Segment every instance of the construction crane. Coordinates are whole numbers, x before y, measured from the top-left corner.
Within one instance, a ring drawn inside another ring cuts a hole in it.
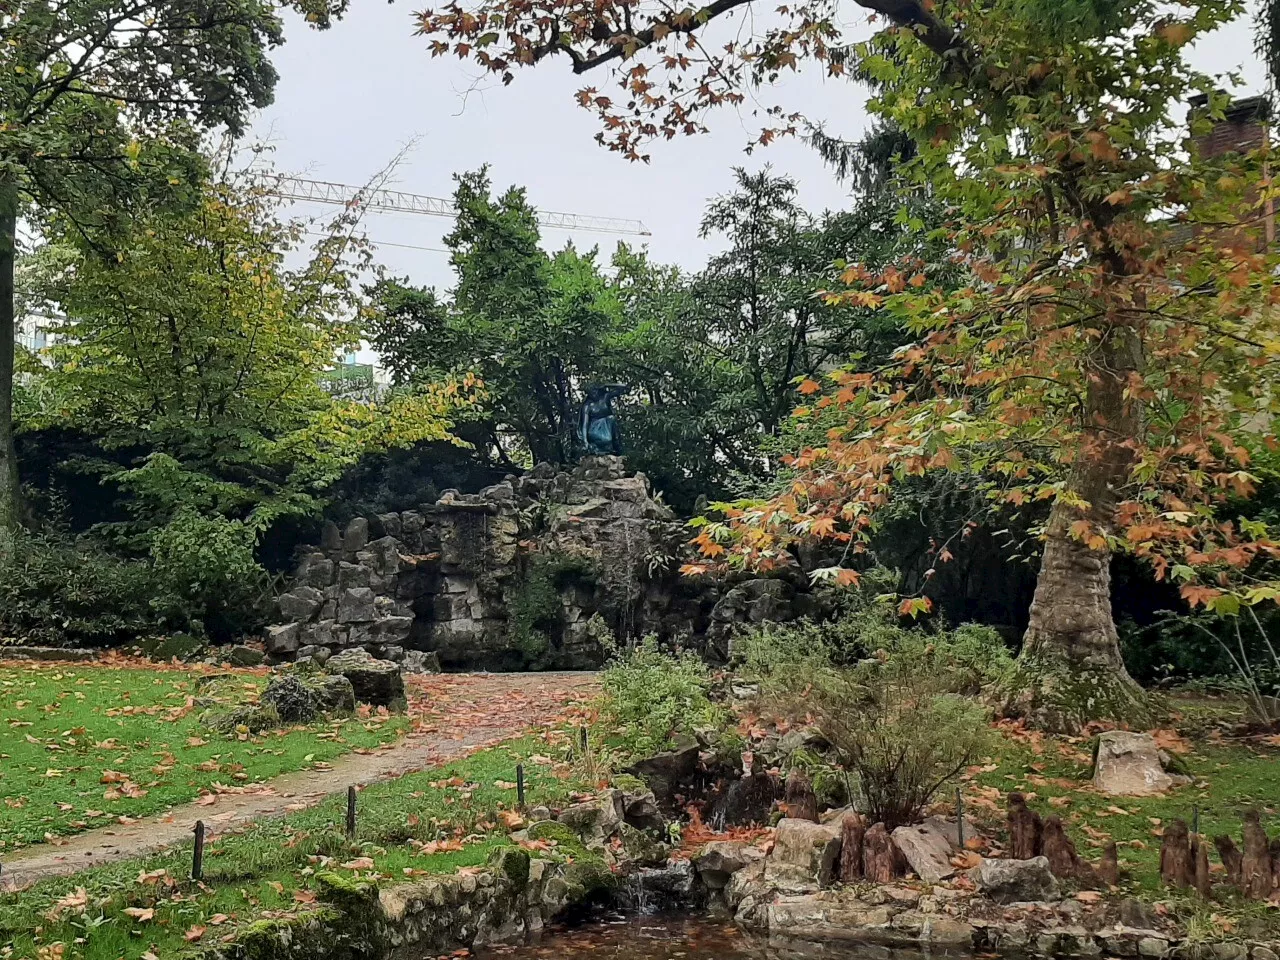
[[[388,189],[365,189],[337,183],[277,175],[270,178],[269,193],[285,199],[316,202],[346,206],[358,204],[370,210],[455,218],[458,211],[451,200]],[[537,221],[541,226],[556,229],[626,235],[651,236],[650,232],[642,221],[636,220],[545,211],[537,211]]]

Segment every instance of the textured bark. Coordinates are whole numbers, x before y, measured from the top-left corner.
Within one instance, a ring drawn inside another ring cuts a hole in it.
[[[1015,792],[1008,795],[1008,811],[1007,820],[1010,837],[1010,856],[1014,859],[1030,859],[1039,855],[1042,848],[1042,825],[1040,816],[1026,806],[1025,799],[1021,793]]]
[[[816,795],[808,777],[801,770],[792,770],[787,779],[784,808],[788,817],[815,822],[819,821]]]
[[[1077,879],[1091,881],[1096,879],[1090,866],[1081,860],[1073,842],[1066,833],[1060,817],[1051,814],[1043,821],[1041,849],[1042,855],[1048,859],[1051,872],[1060,879]]]
[[[1193,860],[1194,884],[1197,891],[1201,896],[1207,898],[1211,897],[1212,881],[1208,853],[1208,845],[1203,838],[1197,836],[1193,841]]]
[[[866,820],[861,814],[855,813],[845,817],[842,823],[842,841],[839,871],[839,878],[842,883],[851,883],[863,879],[863,854],[864,840],[867,830]]]
[[[1241,867],[1241,882],[1245,893],[1252,898],[1264,900],[1269,897],[1272,889],[1271,859],[1268,838],[1260,822],[1260,816],[1257,809],[1249,809],[1244,816],[1243,839],[1243,853]]]
[[[0,530],[15,529],[20,522],[22,510],[16,450],[13,431],[12,406],[15,349],[15,301],[14,272],[16,252],[17,194],[14,185],[0,182]]]
[[[1109,886],[1116,886],[1119,882],[1119,868],[1117,844],[1113,841],[1108,841],[1104,848],[1103,853],[1096,870],[1099,880]]]
[[[1162,880],[1166,885],[1182,889],[1191,885],[1194,877],[1194,864],[1189,831],[1186,821],[1175,819],[1164,828],[1160,854],[1160,871]]]
[[[863,857],[862,866],[864,879],[873,883],[883,884],[892,883],[898,875],[898,853],[884,824],[876,823],[867,830],[863,839]]]
[[[1273,887],[1280,889],[1280,836],[1271,840],[1270,847],[1270,854],[1273,884]]]
[[[1242,874],[1242,855],[1235,845],[1233,840],[1228,835],[1219,835],[1214,838],[1213,842],[1225,869],[1228,881],[1237,887],[1241,886]]]
[[[1120,323],[1104,333],[1094,355],[1088,358],[1084,429],[1069,486],[1089,505],[1086,510],[1055,502],[1047,522],[1041,565],[1018,666],[1008,684],[1005,713],[1026,718],[1034,726],[1055,732],[1077,733],[1091,720],[1129,721],[1137,724],[1149,718],[1150,708],[1144,692],[1128,674],[1122,660],[1110,600],[1110,551],[1105,547],[1092,547],[1072,529],[1075,522],[1084,520],[1092,537],[1114,533],[1117,491],[1127,483],[1134,453],[1129,442],[1141,429],[1141,406],[1125,394],[1129,373],[1141,368],[1141,348],[1135,333]]]

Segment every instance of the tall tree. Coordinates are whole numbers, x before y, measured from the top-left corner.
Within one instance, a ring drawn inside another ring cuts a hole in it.
[[[917,342],[883,370],[839,372],[829,394],[817,380],[804,385],[821,414],[844,416],[827,443],[797,451],[795,486],[771,502],[731,507],[729,523],[704,531],[703,546],[714,555],[736,544],[741,563],[780,563],[795,532],[845,541],[854,551],[901,476],[957,466],[999,478],[993,497],[1049,499],[1038,585],[1008,708],[1052,729],[1076,729],[1093,718],[1141,720],[1149,706],[1121,663],[1109,602],[1111,554],[1130,550],[1182,584],[1184,597],[1221,608],[1278,597],[1277,584],[1257,565],[1277,551],[1264,526],[1219,521],[1215,510],[1226,498],[1251,491],[1247,446],[1270,438],[1275,410],[1266,382],[1277,350],[1271,253],[1258,244],[1260,164],[1254,159],[1201,157],[1174,116],[1193,93],[1206,98],[1196,129],[1225,107],[1214,80],[1189,68],[1184,51],[1192,40],[1243,14],[1242,4],[1189,0],[1173,7],[1145,0],[979,0],[858,0],[881,24],[870,42],[848,43],[834,0],[810,0],[782,9],[783,23],[726,46],[699,42],[707,24],[751,0],[719,0],[703,8],[520,0],[493,0],[477,9],[454,6],[421,15],[436,50],[469,53],[500,74],[562,53],[578,73],[613,65],[629,95],[621,104],[596,89],[582,90],[581,101],[603,115],[607,145],[635,159],[649,138],[700,130],[706,110],[743,99],[743,85],[766,83],[807,56],[824,61],[832,73],[854,72],[877,85],[871,108],[912,136],[920,153],[910,171],[953,211],[952,245],[973,280],[958,291],[935,289],[912,266],[847,270],[833,300],[886,309],[906,322]],[[796,123],[784,115],[760,136],[765,142]],[[1195,229],[1172,229],[1168,217],[1197,222]]]
[[[179,121],[201,128],[224,126],[238,133],[248,112],[269,102],[277,76],[265,54],[283,39],[275,5],[256,0],[11,0],[0,6],[0,194],[0,530],[15,526],[22,510],[12,419],[15,308],[13,276],[19,219],[27,208],[58,209],[87,224],[101,223],[110,208],[101,195],[112,188],[133,189],[148,172],[159,185],[182,185],[183,173],[169,168],[174,158],[163,151],[142,151],[140,141]],[[346,1],[301,0],[293,5],[313,23],[325,27]],[[148,157],[158,161],[147,171]]]
[[[574,456],[577,406],[584,381],[597,377],[605,368],[601,358],[619,319],[618,299],[599,270],[594,251],[581,253],[569,246],[551,256],[541,249],[535,213],[521,189],[512,188],[495,199],[485,170],[459,176],[454,199],[459,212],[454,230],[446,238],[457,280],[448,302],[433,291],[414,289],[402,281],[384,280],[373,288],[376,305],[373,341],[402,383],[474,371],[487,385],[487,453],[502,460],[565,463]]]

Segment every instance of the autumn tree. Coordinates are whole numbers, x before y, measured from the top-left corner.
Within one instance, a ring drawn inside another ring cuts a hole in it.
[[[1181,585],[1186,600],[1224,612],[1279,595],[1268,565],[1277,550],[1264,524],[1224,520],[1220,507],[1251,492],[1250,448],[1271,441],[1275,399],[1268,383],[1278,346],[1271,252],[1262,242],[1271,189],[1258,156],[1201,156],[1181,114],[1194,94],[1190,132],[1203,132],[1227,105],[1215,82],[1187,65],[1187,44],[1244,13],[1238,2],[1102,2],[858,0],[877,25],[871,39],[855,43],[833,1],[810,0],[781,8],[774,23],[723,45],[708,36],[716,21],[750,5],[749,0],[718,0],[703,8],[571,0],[493,0],[468,13],[455,6],[421,16],[436,51],[471,55],[501,75],[559,54],[579,73],[613,66],[625,92],[619,100],[590,87],[579,98],[604,118],[603,142],[628,156],[639,157],[647,139],[700,130],[706,113],[808,57],[873,83],[872,111],[913,137],[919,155],[899,169],[948,207],[948,242],[970,280],[957,290],[932,286],[914,261],[879,270],[852,264],[827,299],[875,307],[902,319],[915,341],[881,367],[844,369],[801,386],[810,399],[799,415],[823,418],[823,439],[794,453],[795,482],[772,500],[725,505],[726,521],[706,526],[699,541],[714,561],[767,566],[791,562],[790,542],[804,535],[846,544],[846,562],[821,574],[854,580],[853,560],[903,477],[959,468],[986,479],[993,503],[1046,502],[1039,580],[1007,709],[1051,729],[1074,730],[1093,719],[1143,721],[1150,706],[1121,663],[1110,605],[1110,558],[1129,551]],[[799,121],[778,111],[763,140]]]
[[[110,222],[114,194],[186,186],[190,169],[184,158],[154,141],[174,131],[190,145],[182,130],[224,127],[238,133],[249,111],[269,103],[277,76],[266,52],[283,40],[276,6],[256,0],[12,0],[0,5],[0,180],[0,529],[14,527],[21,513],[19,479],[12,424],[15,307],[13,282],[19,218],[55,210],[91,228]],[[300,0],[292,5],[316,25],[324,26],[346,6],[344,0]]]

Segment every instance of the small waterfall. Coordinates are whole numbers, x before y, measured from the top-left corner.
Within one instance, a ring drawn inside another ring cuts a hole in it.
[[[626,876],[624,881],[625,899],[634,911],[641,915],[650,915],[656,911],[649,891],[645,884],[642,871],[637,871]]]

